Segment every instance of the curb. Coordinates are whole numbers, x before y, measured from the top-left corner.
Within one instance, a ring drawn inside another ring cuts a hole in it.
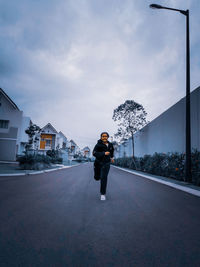
[[[63,169],[72,167],[80,165],[81,164],[77,164],[75,165],[69,166],[65,166],[57,168],[52,169],[48,169],[40,171],[33,172],[19,173],[13,174],[15,173],[7,174],[0,174],[0,178],[2,176],[20,176],[31,175],[45,173],[54,171]]]
[[[24,176],[28,174],[29,173],[19,173],[15,174],[11,173],[13,174],[9,174],[5,173],[7,174],[0,174],[0,178],[2,175],[2,177],[7,176]]]
[[[149,179],[159,183],[164,184],[171,187],[175,188],[179,190],[184,191],[193,195],[200,197],[200,191],[195,189],[190,188],[185,186],[179,185],[172,182],[165,181],[158,178],[155,178],[151,176],[144,174],[139,173],[135,171],[130,170],[130,171],[120,167],[112,165],[114,167],[122,170],[126,172],[130,172],[129,173]]]

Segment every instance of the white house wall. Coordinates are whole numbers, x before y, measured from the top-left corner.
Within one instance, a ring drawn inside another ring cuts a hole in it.
[[[67,138],[61,133],[63,132],[59,132],[58,136],[58,140],[59,148],[63,148],[63,143],[65,143],[67,148]]]
[[[57,131],[53,127],[51,124],[47,124],[47,125],[43,127],[41,132],[40,133],[40,141],[41,139],[41,135],[44,134],[51,134],[52,136],[52,149],[56,149],[57,146],[59,141],[59,135]],[[51,148],[47,148],[43,149],[40,149],[40,152],[44,152],[50,149]]]
[[[8,129],[0,128],[0,160],[15,161],[16,159],[16,155],[17,149],[16,144],[17,146],[17,140],[19,136],[20,132],[19,130],[22,123],[22,116],[23,112],[17,109],[1,94],[0,118],[0,120],[9,120]]]
[[[23,154],[23,152],[25,149],[25,144],[23,143],[27,143],[29,138],[28,136],[29,135],[25,133],[25,131],[30,125],[30,121],[31,121],[30,117],[22,117],[22,122],[20,128],[18,137],[17,141],[18,149],[17,154]]]

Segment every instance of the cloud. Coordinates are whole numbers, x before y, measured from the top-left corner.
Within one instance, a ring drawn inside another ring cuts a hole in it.
[[[88,145],[92,148],[98,138],[101,131],[108,130],[112,136],[118,127],[112,119],[113,110],[128,99],[132,99],[143,105],[148,114],[148,120],[151,120],[159,115],[185,95],[185,18],[182,14],[149,9],[150,1],[115,0],[107,1],[90,0],[84,1],[61,0],[55,1],[20,1],[11,3],[4,1],[0,12],[0,68],[1,86],[24,112],[31,117],[33,121],[42,127],[49,122],[59,131],[61,130],[69,139],[74,139],[80,147]],[[199,25],[199,9],[198,0],[192,1],[156,1],[160,4],[184,9],[191,8],[191,89],[199,85],[199,74],[200,67],[198,59],[199,51],[199,37],[196,33]]]

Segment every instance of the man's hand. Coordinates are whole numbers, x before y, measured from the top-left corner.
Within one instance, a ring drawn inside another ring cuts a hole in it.
[[[111,153],[108,151],[104,153],[106,154],[104,155],[109,155]]]
[[[111,162],[114,163],[114,158],[111,158]]]

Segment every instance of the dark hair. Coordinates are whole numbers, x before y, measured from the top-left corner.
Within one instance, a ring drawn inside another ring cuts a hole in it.
[[[109,136],[110,135],[106,132],[102,132],[101,134],[101,138],[103,134],[107,134],[108,138]]]

